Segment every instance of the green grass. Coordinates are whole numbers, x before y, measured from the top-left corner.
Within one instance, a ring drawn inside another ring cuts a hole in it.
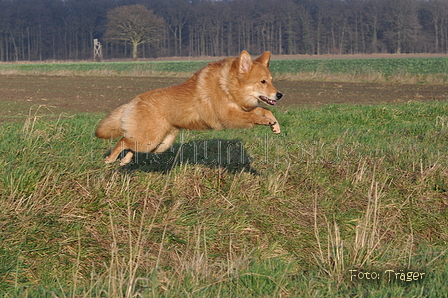
[[[0,64],[0,73],[13,73],[36,74],[54,74],[59,75],[63,74],[74,75],[95,75],[99,74],[120,75],[147,75],[158,74],[173,75],[173,73],[177,73],[181,75],[189,76],[193,73],[207,64],[207,61],[191,61],[179,62],[174,61],[170,62],[87,62],[65,63],[41,63],[19,64]]]
[[[447,73],[448,65],[448,58],[440,57],[438,58],[391,58],[355,59],[313,59],[291,60],[281,60],[273,61],[271,67],[273,72],[282,74],[287,73],[310,72],[337,73],[362,74],[369,73],[380,73],[387,77],[399,75],[404,73],[416,75],[419,74],[432,74]]]
[[[197,132],[184,132],[172,150],[157,156],[138,154],[138,163],[120,168],[117,163],[106,166],[102,161],[113,143],[94,138],[94,127],[104,115],[84,114],[46,118],[38,111],[31,111],[29,120],[22,124],[6,123],[0,126],[0,271],[0,296],[7,297],[343,297],[439,297],[446,294],[448,222],[448,101],[375,106],[332,105],[314,109],[275,110],[283,129],[282,136],[274,136],[266,126],[248,130]],[[425,277],[418,281],[386,280],[385,270],[423,272]],[[351,270],[380,273],[382,277],[377,281],[351,280]]]
[[[328,78],[334,79],[372,81],[391,81],[444,83],[448,82],[448,58],[440,57],[436,58],[394,58],[380,59],[376,58],[370,59],[313,59],[275,60],[271,61],[271,70],[277,77],[293,79],[302,78],[324,79]],[[51,63],[7,64],[0,64],[0,73],[46,74],[59,75],[130,75],[135,76],[168,75],[189,76],[207,64],[207,61],[175,61],[171,62],[107,62]]]
[[[208,63],[204,61],[199,61],[179,62],[174,61],[170,62],[98,62],[64,63],[53,63],[31,64],[15,64],[17,65],[8,64],[3,67],[6,69],[15,69],[26,72],[47,72],[68,71],[81,72],[102,71],[112,71],[118,74],[143,71],[153,71],[176,72],[189,72],[194,71],[206,65]]]

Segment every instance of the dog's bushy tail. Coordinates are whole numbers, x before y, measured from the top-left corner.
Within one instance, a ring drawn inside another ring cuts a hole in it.
[[[126,108],[127,108],[128,104],[125,104],[120,106],[115,109],[104,119],[100,122],[96,130],[95,134],[98,138],[109,139],[114,139],[119,137],[123,135],[123,131],[121,127],[122,123],[121,121],[122,115]]]

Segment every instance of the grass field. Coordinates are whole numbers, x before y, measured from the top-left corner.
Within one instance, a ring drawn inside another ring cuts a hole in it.
[[[5,297],[443,297],[448,277],[448,100],[371,105],[340,104],[309,108],[278,108],[274,112],[283,129],[281,136],[274,136],[266,126],[248,130],[184,132],[170,151],[157,155],[138,154],[132,165],[121,167],[117,164],[105,165],[102,161],[114,143],[93,137],[94,128],[105,114],[87,113],[54,115],[43,107],[32,107],[25,123],[7,122],[0,126],[0,240],[0,296]]]
[[[390,58],[384,59],[376,58],[354,59],[320,59],[272,60],[270,67],[276,78],[299,79],[329,79],[337,80],[386,81],[396,80],[408,82],[419,82],[444,83],[448,82],[448,57],[423,58]],[[60,63],[0,64],[0,74],[40,74],[63,75],[117,75],[140,76],[182,76],[189,77],[197,70],[206,65],[208,61],[153,61],[149,62],[102,62]]]

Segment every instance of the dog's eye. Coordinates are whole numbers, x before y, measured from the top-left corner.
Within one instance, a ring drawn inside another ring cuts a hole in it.
[[[264,84],[266,83],[266,80],[262,80],[261,83]]]

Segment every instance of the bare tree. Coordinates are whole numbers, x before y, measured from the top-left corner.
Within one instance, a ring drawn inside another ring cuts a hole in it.
[[[108,39],[132,44],[132,56],[133,60],[137,60],[137,49],[140,44],[151,43],[160,39],[163,26],[164,26],[164,20],[142,5],[131,5],[127,6],[118,7],[108,12],[108,17],[107,30],[105,36]]]
[[[378,33],[380,29],[380,24],[383,12],[382,9],[382,3],[379,1],[372,0],[374,1],[368,1],[364,11],[366,21],[368,25],[366,26],[369,28],[371,37],[371,51],[377,54],[379,46]]]
[[[405,44],[412,44],[412,40],[416,40],[417,32],[420,28],[418,17],[418,0],[388,0],[385,4],[386,18],[386,22],[385,26],[386,30],[386,36],[388,36],[393,44],[394,52],[397,53],[401,53]],[[412,49],[412,45],[407,47]]]
[[[183,38],[184,28],[192,14],[190,1],[186,0],[170,0],[172,1],[162,2],[164,5],[163,10],[165,13],[164,15],[167,22],[167,26],[170,30],[173,35],[174,41],[174,56],[181,56],[183,53],[183,43],[182,45]]]
[[[0,0],[0,61],[60,59],[87,59],[91,56],[93,38],[116,42],[106,42],[103,49],[106,57],[111,58],[127,57],[131,51],[134,59],[150,50],[157,49],[162,56],[205,55],[235,55],[244,49],[254,52],[268,50],[275,54],[290,54],[305,53],[309,54],[375,52],[431,52],[448,53],[448,0],[220,0],[36,0]],[[125,3],[144,4],[119,7]]]
[[[439,52],[439,48],[443,48],[443,41],[444,23],[446,23],[448,19],[447,14],[448,16],[448,2],[445,0],[431,0],[425,3],[426,7],[425,9],[430,12],[430,17],[433,28],[434,48],[434,52]]]

